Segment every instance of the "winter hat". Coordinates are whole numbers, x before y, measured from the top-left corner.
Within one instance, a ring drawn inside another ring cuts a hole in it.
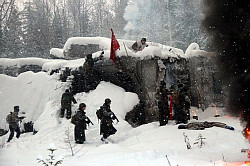
[[[105,102],[107,104],[111,103],[111,101],[108,97],[107,99],[106,97]]]
[[[19,112],[19,106],[14,106],[14,112]]]
[[[178,129],[186,129],[187,127],[187,125],[180,125],[179,124]]]
[[[86,107],[86,104],[84,103],[80,103],[79,106],[80,109]]]
[[[146,43],[146,38],[142,38],[141,41],[145,41]]]

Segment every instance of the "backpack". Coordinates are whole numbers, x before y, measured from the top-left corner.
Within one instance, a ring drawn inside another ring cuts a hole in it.
[[[101,108],[97,110],[96,113],[98,119],[101,119],[103,115],[103,107],[99,107]]]
[[[76,114],[74,114],[71,119],[71,123],[75,125],[77,125],[77,119],[76,121],[77,117],[76,119]]]
[[[71,95],[68,94],[64,94],[62,97],[62,101],[70,101],[71,99]]]
[[[12,115],[10,113],[6,118],[6,121],[9,125],[12,121]]]
[[[30,122],[24,123],[24,128],[25,132],[33,132],[33,124],[34,124],[31,120]]]

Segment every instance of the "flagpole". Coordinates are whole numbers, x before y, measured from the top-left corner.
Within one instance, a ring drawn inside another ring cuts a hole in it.
[[[123,44],[127,55],[128,57],[128,53],[125,45],[123,41]]]

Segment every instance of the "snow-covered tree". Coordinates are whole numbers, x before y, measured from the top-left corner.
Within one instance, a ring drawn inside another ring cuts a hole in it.
[[[61,164],[62,164],[63,160],[63,158],[62,157],[56,158],[55,157],[54,151],[56,151],[57,150],[54,144],[50,144],[49,148],[47,150],[51,151],[50,152],[50,155],[49,153],[48,158],[44,159],[40,154],[37,158],[39,164],[40,163],[46,166],[57,166]]]
[[[10,13],[6,22],[4,29],[3,37],[4,41],[3,45],[5,54],[9,56],[9,57],[13,57],[16,58],[21,56],[22,50],[22,42],[21,38],[22,34],[22,30],[21,27],[22,23],[20,20],[20,13],[15,5],[12,5],[10,11]]]

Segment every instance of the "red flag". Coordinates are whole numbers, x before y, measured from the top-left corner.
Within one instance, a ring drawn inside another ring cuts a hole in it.
[[[113,30],[111,29],[112,34],[111,43],[110,58],[115,64],[116,59],[115,52],[115,51],[120,48],[120,46],[118,42],[115,37]]]

